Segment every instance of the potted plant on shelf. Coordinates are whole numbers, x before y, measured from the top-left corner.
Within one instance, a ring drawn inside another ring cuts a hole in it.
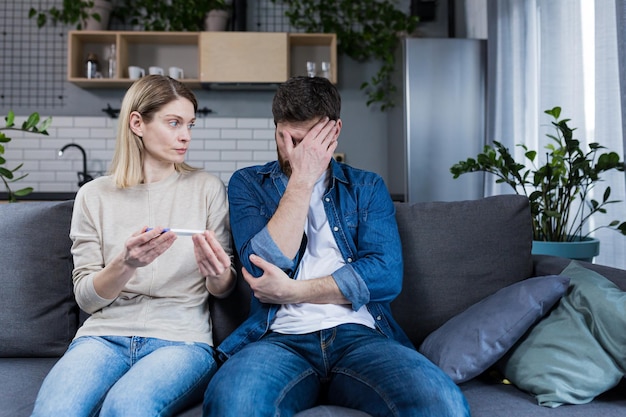
[[[593,246],[591,256],[581,254],[565,255],[560,244],[558,251],[549,253],[576,259],[590,260],[598,254],[599,242],[589,237],[592,232],[601,228],[612,228],[626,235],[626,223],[615,220],[604,226],[595,227],[592,231],[584,229],[587,223],[596,213],[606,213],[606,206],[620,201],[611,199],[611,190],[608,186],[603,190],[601,202],[591,198],[591,192],[601,181],[601,174],[613,170],[624,171],[624,163],[616,152],[603,152],[606,148],[596,143],[590,143],[588,152],[581,149],[580,141],[573,137],[574,128],[568,126],[569,119],[559,119],[561,112],[560,106],[544,111],[554,119],[551,123],[557,135],[547,134],[551,141],[547,146],[546,161],[541,165],[537,165],[537,152],[529,149],[524,145],[517,145],[524,149],[528,166],[515,161],[508,148],[504,147],[500,142],[494,141],[493,146],[486,145],[482,153],[452,166],[450,170],[455,179],[465,173],[482,171],[495,175],[498,183],[507,183],[518,194],[522,194],[529,197],[533,229],[533,253],[545,253],[542,248],[549,242],[565,242],[579,253],[586,242]]]
[[[40,28],[47,24],[49,17],[55,25],[58,22],[65,24],[74,25],[76,29],[101,30],[107,29],[112,6],[110,0],[64,0],[61,8],[53,6],[46,10],[39,11],[32,6],[29,11],[29,18],[36,17],[37,25]]]
[[[114,15],[122,21],[141,28],[147,31],[204,31],[206,15],[213,9],[229,10],[230,0],[124,0],[115,10]]]
[[[209,10],[205,16],[204,25],[204,29],[208,31],[223,31],[227,28],[230,15],[229,10],[229,6],[225,0],[216,0],[210,1]]]
[[[5,127],[0,127],[0,178],[3,182],[8,195],[8,202],[17,202],[17,197],[21,197],[29,194],[33,191],[33,187],[26,187],[15,191],[11,191],[10,184],[20,180],[29,174],[24,174],[20,176],[16,177],[16,172],[24,165],[21,163],[12,169],[5,167],[7,162],[3,155],[5,151],[5,144],[13,140],[1,131],[11,131],[9,130],[21,131],[39,134],[48,135],[47,129],[50,125],[52,120],[50,117],[40,122],[40,117],[38,113],[32,113],[20,127],[15,127],[15,116],[13,111],[9,111],[5,119]]]

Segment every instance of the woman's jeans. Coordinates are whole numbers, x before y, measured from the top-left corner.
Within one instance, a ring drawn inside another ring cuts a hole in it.
[[[376,330],[352,323],[304,335],[290,335],[270,333],[260,340],[249,344],[226,361],[211,381],[205,395],[204,416],[235,417],[248,417],[291,416],[298,412],[314,406],[320,397],[327,403],[361,410],[375,416],[389,416],[410,417],[415,416],[454,417],[469,416],[468,406],[460,390],[447,375],[418,352],[384,336]]]
[[[73,341],[64,355],[55,365],[45,379],[37,397],[32,416],[61,416],[66,417],[83,416],[170,416],[187,406],[201,401],[203,392],[217,367],[211,346],[203,343],[174,342],[151,338],[133,337],[94,337],[84,336]]]

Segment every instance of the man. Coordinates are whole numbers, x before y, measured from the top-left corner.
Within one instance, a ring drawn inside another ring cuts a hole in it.
[[[324,77],[295,77],[280,86],[272,104],[278,161],[236,171],[229,182],[231,228],[243,268],[243,274],[254,295],[249,318],[219,346],[219,353],[227,360],[212,380],[205,394],[204,412],[205,416],[289,416],[315,405],[319,398],[328,403],[362,410],[374,416],[468,416],[469,412],[465,399],[456,385],[439,369],[416,351],[392,317],[389,304],[400,292],[402,283],[402,253],[393,204],[382,179],[376,174],[353,168],[332,160],[342,126],[340,115],[341,99],[336,88]]]

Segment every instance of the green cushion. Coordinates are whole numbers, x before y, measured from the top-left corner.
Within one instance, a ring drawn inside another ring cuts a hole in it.
[[[561,274],[570,278],[570,287],[559,303],[549,315],[532,328],[516,347],[512,349],[501,363],[504,375],[518,387],[533,394],[541,406],[554,407],[564,404],[581,404],[590,402],[598,395],[617,385],[623,377],[626,365],[626,294],[613,283],[596,272],[586,269],[573,260]]]

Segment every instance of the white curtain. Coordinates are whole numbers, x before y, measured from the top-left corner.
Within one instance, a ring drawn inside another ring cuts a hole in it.
[[[620,104],[616,7],[615,0],[489,0],[488,5],[488,91],[487,142],[498,140],[514,151],[517,161],[523,161],[523,152],[516,144],[525,143],[529,148],[537,150],[540,158],[548,141],[546,133],[554,133],[550,125],[551,117],[543,113],[556,105],[562,108],[561,118],[571,119],[570,126],[577,128],[575,137],[585,146],[590,142],[597,142],[618,153],[623,158],[624,142],[622,131],[622,113]],[[601,229],[593,234],[601,240],[600,255],[594,260],[598,263],[622,268],[626,268],[626,237],[613,230]],[[615,219],[626,221],[626,203],[608,205],[608,214],[596,216],[596,224],[590,224],[591,228],[606,224]],[[623,172],[607,176],[600,189],[610,184],[613,199],[624,200],[626,191]],[[504,186],[489,182],[484,193],[489,195],[512,192]]]
[[[620,20],[616,12],[621,9],[623,14],[623,0],[595,0],[595,94],[593,100],[595,107],[595,122],[594,131],[590,134],[597,142],[618,153],[623,158],[626,147],[623,128],[625,121],[622,105],[626,103],[620,103],[620,90],[622,95],[626,90],[626,85],[620,82],[620,71],[623,75],[626,68],[620,67],[618,56],[618,33],[624,36],[624,15]],[[626,237],[614,231],[606,229],[601,229],[593,235],[601,240],[600,254],[596,259],[597,263],[626,268]],[[607,214],[602,216],[604,220],[603,224],[614,219],[626,222],[626,175],[621,172],[615,172],[606,177],[607,184],[611,186],[612,198],[623,202],[609,206]],[[593,0],[581,0],[588,3]],[[619,33],[618,24],[622,26]]]

